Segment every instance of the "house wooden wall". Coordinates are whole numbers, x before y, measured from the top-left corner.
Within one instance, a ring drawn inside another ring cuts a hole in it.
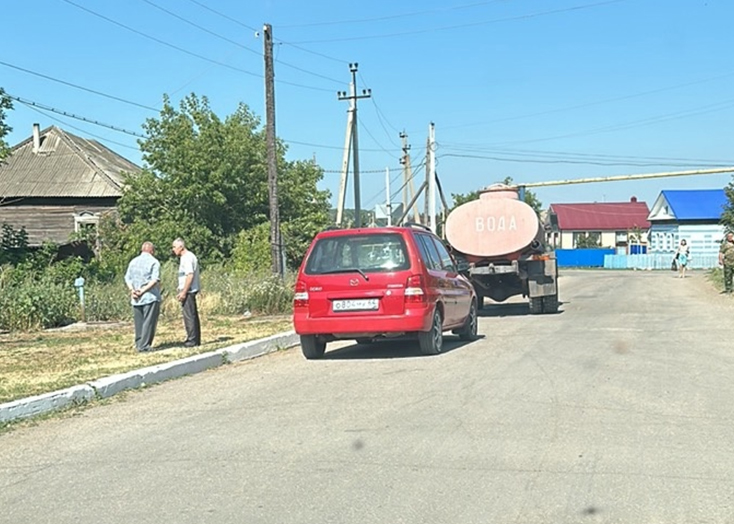
[[[36,246],[48,241],[61,245],[67,243],[71,234],[75,231],[75,217],[84,213],[101,214],[114,210],[117,198],[25,198],[21,199],[7,199],[0,204],[0,225],[7,223],[17,230],[25,227],[29,237],[30,246]]]

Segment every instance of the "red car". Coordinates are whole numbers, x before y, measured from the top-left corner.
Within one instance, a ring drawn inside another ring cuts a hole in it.
[[[423,354],[439,354],[442,350],[444,331],[451,330],[463,340],[473,340],[477,333],[477,299],[472,284],[459,273],[456,263],[440,239],[427,228],[420,226],[338,229],[321,232],[314,239],[301,265],[295,287],[294,306],[294,327],[299,335],[304,356],[308,359],[323,357],[328,342],[340,339],[353,339],[360,343],[368,343],[379,338],[416,334]]]

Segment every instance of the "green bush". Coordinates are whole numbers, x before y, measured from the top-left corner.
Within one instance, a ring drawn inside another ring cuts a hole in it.
[[[123,282],[113,283],[98,283],[94,282],[85,287],[85,301],[86,317],[87,321],[127,321],[132,320],[132,311],[130,303],[130,296]]]
[[[239,272],[229,272],[222,267],[210,268],[202,274],[202,293],[205,297],[213,295],[218,299],[205,299],[204,304],[210,303],[211,314],[242,314],[248,311],[253,314],[276,314],[290,312],[293,296],[293,285],[292,278],[281,279],[269,272],[261,272],[246,274]]]
[[[78,315],[79,307],[74,286],[63,286],[52,282],[46,279],[36,281],[29,280],[21,285],[4,288],[0,294],[0,328],[7,330],[28,330],[53,327],[70,323]]]

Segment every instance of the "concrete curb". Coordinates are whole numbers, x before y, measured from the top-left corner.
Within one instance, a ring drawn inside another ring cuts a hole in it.
[[[298,337],[293,330],[264,338],[230,346],[214,351],[103,378],[80,385],[40,395],[0,404],[0,423],[36,416],[86,402],[98,398],[107,398],[125,390],[133,389],[200,372],[226,364],[258,357],[282,349],[293,347],[299,343]]]

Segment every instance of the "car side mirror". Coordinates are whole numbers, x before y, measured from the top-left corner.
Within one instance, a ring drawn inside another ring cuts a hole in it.
[[[469,270],[470,269],[470,265],[468,261],[464,258],[462,257],[456,257],[456,265],[458,272],[465,272]]]

